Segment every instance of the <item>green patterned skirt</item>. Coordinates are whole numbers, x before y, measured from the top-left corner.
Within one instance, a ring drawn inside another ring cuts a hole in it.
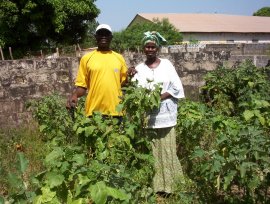
[[[155,192],[159,192],[172,193],[175,191],[176,183],[179,183],[178,179],[183,178],[183,173],[181,165],[176,153],[176,133],[174,127],[170,127],[168,128],[151,129],[148,134],[152,141],[152,148],[153,154],[155,161],[154,168],[155,166],[155,174],[153,180],[153,187]]]

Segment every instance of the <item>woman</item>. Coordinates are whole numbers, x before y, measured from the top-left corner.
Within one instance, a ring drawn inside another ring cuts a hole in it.
[[[153,179],[153,186],[154,190],[157,194],[166,195],[170,194],[174,192],[174,182],[183,175],[181,166],[178,158],[176,154],[176,133],[174,127],[177,121],[177,113],[178,99],[184,98],[184,90],[180,79],[173,65],[169,60],[160,58],[157,55],[162,42],[167,42],[158,32],[151,32],[147,31],[142,41],[143,43],[143,50],[146,56],[146,61],[136,66],[134,70],[136,74],[134,75],[133,80],[137,80],[139,86],[141,86],[152,89],[155,84],[161,84],[162,88],[161,95],[161,103],[160,108],[149,113],[149,119],[148,128],[155,130],[153,135],[153,131],[149,131],[149,135],[152,140],[152,149],[155,160],[155,175]],[[132,74],[132,71],[128,72]]]

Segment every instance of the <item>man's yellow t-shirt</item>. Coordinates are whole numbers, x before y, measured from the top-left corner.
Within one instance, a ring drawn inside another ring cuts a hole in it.
[[[78,86],[83,87],[88,89],[88,94],[86,100],[86,115],[91,116],[93,112],[97,111],[105,115],[118,116],[123,114],[116,111],[116,107],[119,103],[122,95],[121,87],[121,83],[125,81],[126,79],[127,66],[123,56],[113,51],[99,51],[95,50],[95,51],[88,53],[81,58],[78,72],[77,77],[75,81],[75,85]]]

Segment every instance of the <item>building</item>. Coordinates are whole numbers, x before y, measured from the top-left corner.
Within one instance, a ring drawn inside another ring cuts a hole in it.
[[[163,20],[161,19],[166,19],[180,31],[183,35],[183,42],[188,42],[196,40],[204,44],[215,44],[238,43],[270,43],[270,17],[248,16],[229,15],[221,14],[195,14],[173,13],[141,13],[137,14],[128,26],[129,27],[137,23],[148,22],[153,22],[154,19]]]

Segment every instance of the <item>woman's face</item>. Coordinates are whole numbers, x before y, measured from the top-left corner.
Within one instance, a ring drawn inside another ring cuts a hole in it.
[[[157,47],[156,43],[152,42],[149,42],[145,44],[144,48],[144,52],[147,58],[155,58],[157,55],[158,49],[158,45]]]

